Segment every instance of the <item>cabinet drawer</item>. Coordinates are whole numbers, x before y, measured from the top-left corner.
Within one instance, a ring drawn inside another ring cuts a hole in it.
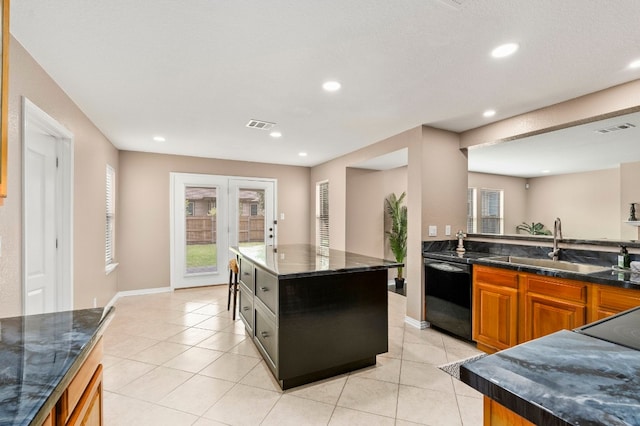
[[[91,380],[69,420],[66,426],[102,425],[103,412],[102,399],[102,365],[99,365]]]
[[[66,423],[82,397],[90,383],[96,371],[100,365],[103,357],[103,342],[101,337],[90,353],[87,358],[74,377],[58,402],[57,413],[58,418],[62,419],[62,423]]]
[[[475,265],[473,271],[474,281],[489,283],[493,285],[510,287],[511,288],[518,288],[518,273],[502,269]]]
[[[596,286],[596,295],[598,308],[608,311],[615,312],[621,312],[625,310],[640,306],[640,290],[634,290],[602,286]]]
[[[252,292],[254,291],[254,278],[255,270],[254,265],[250,262],[243,258],[240,261],[239,277],[239,281],[242,283]]]
[[[256,284],[255,293],[260,300],[274,313],[277,313],[278,285],[278,278],[260,269],[255,269],[256,279]]]
[[[271,367],[275,370],[277,369],[278,355],[278,340],[277,329],[274,322],[268,318],[268,314],[262,312],[257,306],[254,310],[255,318],[255,338],[266,353],[268,360],[271,363]]]
[[[572,282],[565,280],[558,280],[547,278],[540,278],[536,276],[527,275],[526,279],[528,292],[537,293],[560,299],[585,303],[587,294],[587,287],[586,283]]]
[[[253,332],[254,322],[253,316],[254,314],[253,299],[253,295],[248,291],[244,285],[239,285],[239,291],[238,295],[239,299],[239,314],[245,325],[249,331]]]

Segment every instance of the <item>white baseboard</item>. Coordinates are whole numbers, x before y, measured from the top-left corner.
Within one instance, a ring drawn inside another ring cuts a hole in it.
[[[117,293],[113,297],[107,304],[104,309],[105,312],[112,307],[119,298],[133,296],[151,294],[170,292],[174,290],[170,287],[162,287],[160,288],[155,288],[143,289],[135,290],[121,291]]]
[[[405,316],[404,322],[410,325],[415,328],[420,329],[425,329],[430,327],[430,323],[426,321],[420,321],[408,316]]]

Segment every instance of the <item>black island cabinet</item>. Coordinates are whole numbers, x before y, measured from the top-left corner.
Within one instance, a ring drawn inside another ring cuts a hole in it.
[[[247,330],[283,390],[375,364],[377,355],[388,351],[388,311],[387,270],[402,265],[394,262],[336,250],[324,251],[321,255],[314,245],[285,245],[277,248],[260,246],[231,248],[239,262],[239,315]]]

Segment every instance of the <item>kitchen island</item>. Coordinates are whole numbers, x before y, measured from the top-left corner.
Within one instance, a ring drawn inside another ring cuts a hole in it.
[[[247,330],[282,389],[286,389],[375,364],[377,355],[388,351],[388,314],[387,297],[388,269],[399,267],[399,263],[336,250],[319,251],[314,245],[284,245],[277,248],[260,246],[231,248],[239,262],[239,314]]]
[[[99,308],[0,319],[0,425],[13,425],[102,424],[102,335],[114,312],[114,307],[106,312]]]
[[[640,338],[636,332],[640,308],[632,310],[582,328],[575,331],[563,330],[462,365],[460,369],[460,379],[485,395],[484,411],[484,424],[488,426],[505,424],[524,425],[640,425],[640,350]]]

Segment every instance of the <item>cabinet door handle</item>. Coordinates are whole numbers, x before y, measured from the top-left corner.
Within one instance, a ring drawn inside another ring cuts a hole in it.
[[[250,273],[245,271],[244,273],[243,271],[243,275],[248,276],[250,275]]]
[[[260,291],[261,289],[264,293],[265,292],[269,291],[269,289],[270,288],[266,287],[262,286],[264,287],[260,287]]]
[[[264,331],[263,331],[259,334],[261,334],[261,337],[265,338],[269,337],[269,336],[268,332]]]
[[[244,312],[245,311],[248,311],[250,308],[247,306],[243,307]]]

